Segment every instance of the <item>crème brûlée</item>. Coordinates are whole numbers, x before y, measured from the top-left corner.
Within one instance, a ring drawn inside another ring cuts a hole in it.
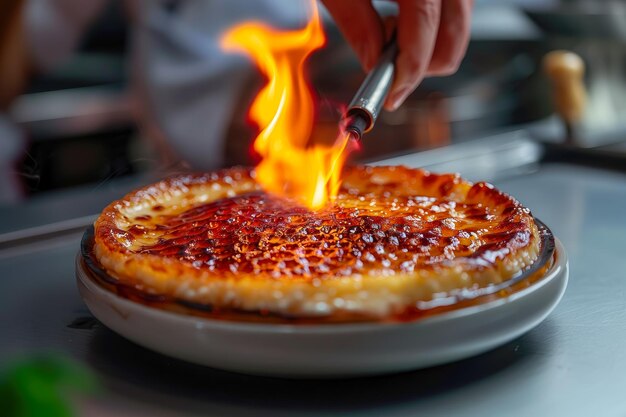
[[[324,209],[311,211],[295,203],[264,193],[254,179],[254,171],[247,168],[234,168],[213,173],[183,175],[170,178],[131,193],[107,207],[95,222],[94,254],[102,269],[117,282],[151,296],[162,296],[213,309],[294,317],[356,316],[380,319],[453,292],[483,288],[509,280],[531,265],[538,257],[541,245],[538,227],[529,211],[513,198],[486,183],[473,184],[454,174],[439,175],[420,170],[401,167],[354,167],[345,169],[342,185],[336,200]]]

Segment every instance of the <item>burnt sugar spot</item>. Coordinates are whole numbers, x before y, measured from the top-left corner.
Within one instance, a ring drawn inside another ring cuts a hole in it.
[[[416,197],[387,193],[373,194],[364,192],[356,194],[352,190],[341,193],[336,204],[318,211],[311,211],[285,200],[260,192],[237,196],[194,207],[175,215],[162,214],[152,219],[151,232],[160,234],[154,244],[142,246],[137,252],[177,259],[198,269],[210,271],[227,276],[243,272],[274,277],[336,277],[361,273],[388,275],[403,271],[430,268],[442,259],[443,253],[447,259],[472,254],[470,248],[480,248],[483,243],[489,245],[481,251],[497,249],[496,240],[506,241],[515,239],[521,225],[512,223],[504,229],[462,227],[464,223],[454,224],[455,219],[470,218],[485,220],[486,210],[482,206],[455,204],[444,200],[426,199],[415,205]],[[131,235],[137,235],[140,229],[131,231]]]

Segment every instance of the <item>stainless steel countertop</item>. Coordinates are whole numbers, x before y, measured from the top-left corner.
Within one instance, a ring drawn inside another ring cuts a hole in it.
[[[185,415],[258,416],[329,415],[398,416],[417,415],[440,416],[626,416],[626,351],[623,347],[626,337],[626,175],[576,166],[552,164],[540,166],[533,173],[496,180],[495,184],[518,198],[551,228],[567,249],[571,268],[570,283],[563,300],[545,322],[521,338],[480,356],[455,363],[419,371],[381,377],[328,381],[291,381],[234,374],[191,365],[150,352],[123,339],[93,320],[78,295],[74,280],[74,260],[79,244],[79,233],[41,245],[28,245],[21,251],[0,251],[0,357],[7,358],[27,352],[61,351],[89,365],[103,381],[107,394],[93,405],[104,415]]]

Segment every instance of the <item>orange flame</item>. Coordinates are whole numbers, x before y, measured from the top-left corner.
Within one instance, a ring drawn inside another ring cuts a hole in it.
[[[325,44],[325,38],[316,2],[311,0],[312,16],[305,28],[291,31],[278,31],[258,22],[245,22],[232,28],[222,36],[221,45],[226,50],[243,52],[248,54],[268,80],[253,102],[249,115],[258,125],[261,130],[253,144],[255,151],[263,158],[256,168],[257,180],[266,191],[282,196],[295,199],[312,209],[319,209],[336,197],[340,183],[340,176],[346,156],[347,137],[341,136],[332,146],[316,145],[308,146],[314,122],[315,104],[313,94],[304,74],[304,63],[311,53]]]

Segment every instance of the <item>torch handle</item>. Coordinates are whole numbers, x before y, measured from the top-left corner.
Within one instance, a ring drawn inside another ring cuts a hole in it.
[[[370,131],[379,115],[392,84],[395,70],[395,60],[397,53],[397,46],[394,36],[386,47],[376,66],[371,70],[367,76],[352,100],[346,113],[348,119],[347,130],[353,132],[360,138],[361,134]]]

